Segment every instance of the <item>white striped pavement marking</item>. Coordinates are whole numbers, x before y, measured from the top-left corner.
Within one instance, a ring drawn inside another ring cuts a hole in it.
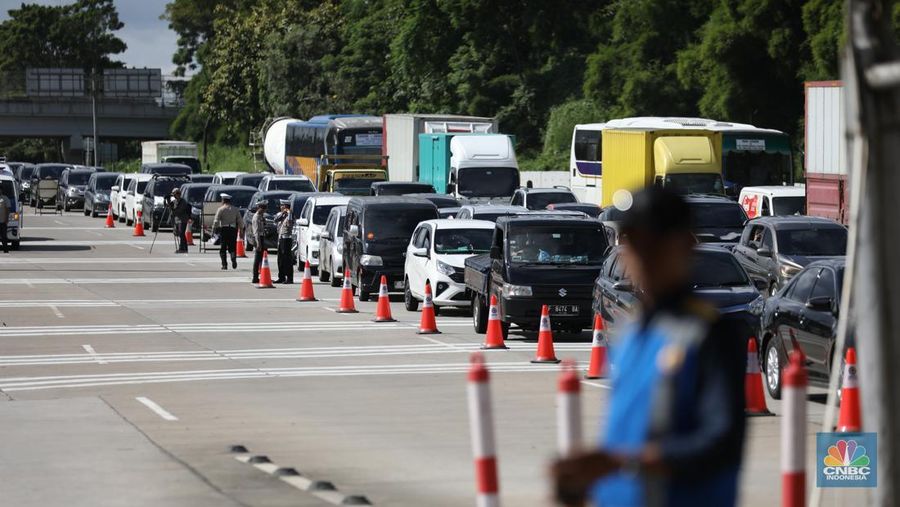
[[[59,246],[95,246],[124,245],[128,246],[135,245],[149,245],[152,240],[31,240],[33,241],[26,240],[21,244],[31,246],[46,246],[50,245]],[[175,245],[175,240],[165,240],[163,241],[156,241],[155,245]]]
[[[102,359],[98,357],[98,355],[93,347],[89,344],[85,344],[81,346],[87,353],[87,354],[91,356],[92,361],[96,361],[99,364],[107,364],[107,362]]]
[[[163,419],[167,421],[177,421],[178,418],[163,408],[158,404],[152,400],[146,397],[136,397],[135,399],[142,404],[158,415]]]

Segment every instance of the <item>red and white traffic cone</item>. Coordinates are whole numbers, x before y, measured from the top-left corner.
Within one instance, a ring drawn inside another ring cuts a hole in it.
[[[263,251],[262,256],[262,260],[258,277],[258,283],[257,288],[274,288],[274,286],[268,261],[267,251]]]
[[[590,361],[588,371],[584,377],[588,379],[598,379],[607,375],[607,344],[602,332],[604,329],[604,323],[601,315],[597,313],[594,320],[593,333]]]
[[[110,203],[108,207],[108,209],[105,223],[105,227],[108,228],[114,228],[115,226],[112,211],[112,203]]]
[[[306,261],[304,267],[304,271],[298,296],[295,300],[302,302],[318,301],[315,297],[314,292],[310,265],[308,261]]]
[[[378,301],[377,303],[374,322],[395,322],[396,320],[392,318],[387,282],[386,276],[382,275],[380,281]]]
[[[338,313],[359,313],[355,308],[354,298],[349,269],[347,269],[344,274],[339,307],[336,311]]]
[[[549,314],[549,307],[543,304],[541,314],[537,348],[535,358],[530,362],[535,363],[558,363],[561,361],[555,357],[555,353],[551,326]]]
[[[504,341],[502,326],[499,316],[498,302],[495,295],[491,295],[488,316],[488,320],[485,340],[481,348],[486,350],[497,349],[508,349]]]
[[[425,287],[425,295],[420,322],[420,327],[416,334],[440,334],[436,324],[434,308],[430,283],[426,282]]]
[[[242,236],[239,235],[236,240],[236,247],[235,251],[236,257],[246,258],[245,244]]]
[[[192,220],[188,220],[185,232],[185,241],[187,246],[194,246],[194,243],[192,229]]]
[[[840,407],[837,432],[858,432],[862,430],[859,392],[857,374],[857,361],[855,348],[851,347],[846,351],[841,394]]]
[[[576,372],[575,361],[567,360],[563,362],[558,384],[557,409],[558,450],[561,456],[570,456],[575,454],[582,448],[582,417],[580,397],[581,383]]]
[[[489,384],[489,373],[484,363],[484,359],[481,353],[475,352],[470,359],[471,365],[468,375],[468,408],[474,460],[477,498],[476,505],[480,507],[499,507],[499,484],[495,445],[491,395]]]
[[[747,346],[747,352],[745,376],[745,414],[750,415],[772,415],[766,405],[765,395],[763,389],[763,381],[760,367],[758,351],[755,337],[750,337]]]
[[[782,507],[805,507],[806,487],[806,476],[805,472],[807,415],[806,410],[808,381],[801,354],[796,350],[791,353],[789,363],[783,374],[783,413],[781,434]]]
[[[133,236],[137,237],[141,237],[145,236],[145,234],[142,217],[142,211],[137,211],[137,217],[134,224]]]

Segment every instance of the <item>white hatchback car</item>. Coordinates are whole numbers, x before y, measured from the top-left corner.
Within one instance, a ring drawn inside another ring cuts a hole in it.
[[[119,175],[111,189],[110,196],[110,201],[112,205],[112,210],[114,218],[121,222],[125,222],[125,205],[128,188],[131,182],[134,178],[134,174],[128,174],[124,173]]]
[[[352,197],[337,195],[321,195],[310,197],[306,202],[297,221],[297,238],[299,265],[303,266],[308,260],[314,273],[319,265],[319,240],[330,212],[334,207],[347,205]]]
[[[464,279],[464,262],[468,257],[489,252],[492,242],[495,226],[493,222],[479,220],[451,219],[438,219],[421,222],[413,233],[405,258],[404,299],[405,308],[409,311],[416,311],[420,301],[424,300],[424,295],[426,282],[431,284],[434,307],[443,306],[468,307],[471,303],[466,294]]]
[[[332,287],[339,287],[343,278],[343,231],[347,207],[342,205],[331,209],[320,237],[319,246],[319,264],[318,275],[321,282],[330,282]]]
[[[138,213],[141,209],[143,198],[143,194],[148,182],[153,176],[152,174],[142,173],[134,174],[132,180],[127,188],[125,198],[125,214],[126,224],[130,226],[135,222]]]
[[[302,175],[295,175],[271,174],[266,176],[260,181],[259,188],[260,191],[271,191],[278,190],[304,192],[313,192],[317,191],[315,186],[311,180],[306,176]]]

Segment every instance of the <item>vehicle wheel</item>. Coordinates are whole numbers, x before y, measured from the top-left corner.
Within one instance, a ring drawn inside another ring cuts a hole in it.
[[[433,305],[433,307],[434,315],[437,316],[440,314],[440,307],[436,305]]]
[[[335,276],[332,276],[330,282],[331,287],[339,287],[342,285],[342,281]]]
[[[782,368],[780,355],[775,344],[777,339],[772,337],[767,344],[765,358],[765,373],[766,387],[769,394],[773,399],[781,399],[781,390]]]
[[[90,215],[92,218],[96,218],[98,217],[98,213],[96,211],[95,207],[92,202],[90,213]]]
[[[474,328],[475,332],[479,334],[485,334],[487,330],[488,314],[488,310],[484,306],[481,295],[477,294],[473,297],[472,304],[472,313]]]
[[[330,273],[324,269],[324,265],[321,270],[320,268],[318,272],[318,277],[321,282],[328,282],[330,278]]]
[[[88,216],[89,215],[89,211],[86,202],[85,205],[83,207],[83,214],[84,216]]]
[[[15,250],[19,250],[20,246],[20,240],[13,240],[11,243],[12,249]]]
[[[368,302],[370,294],[369,291],[363,289],[362,283],[363,281],[362,273],[358,273],[358,297],[361,302]]]
[[[131,226],[134,224],[134,220],[130,219],[127,218],[127,216],[126,214],[125,222],[127,226]]]
[[[404,306],[407,311],[414,312],[418,310],[419,301],[412,295],[409,285],[408,279],[404,279]]]

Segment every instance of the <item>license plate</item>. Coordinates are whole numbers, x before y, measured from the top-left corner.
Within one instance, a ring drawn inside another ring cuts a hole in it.
[[[579,305],[550,305],[549,310],[551,315],[566,316],[577,316],[579,313]]]
[[[404,286],[403,281],[394,281],[393,284],[393,288],[396,290],[400,290],[404,288]]]

